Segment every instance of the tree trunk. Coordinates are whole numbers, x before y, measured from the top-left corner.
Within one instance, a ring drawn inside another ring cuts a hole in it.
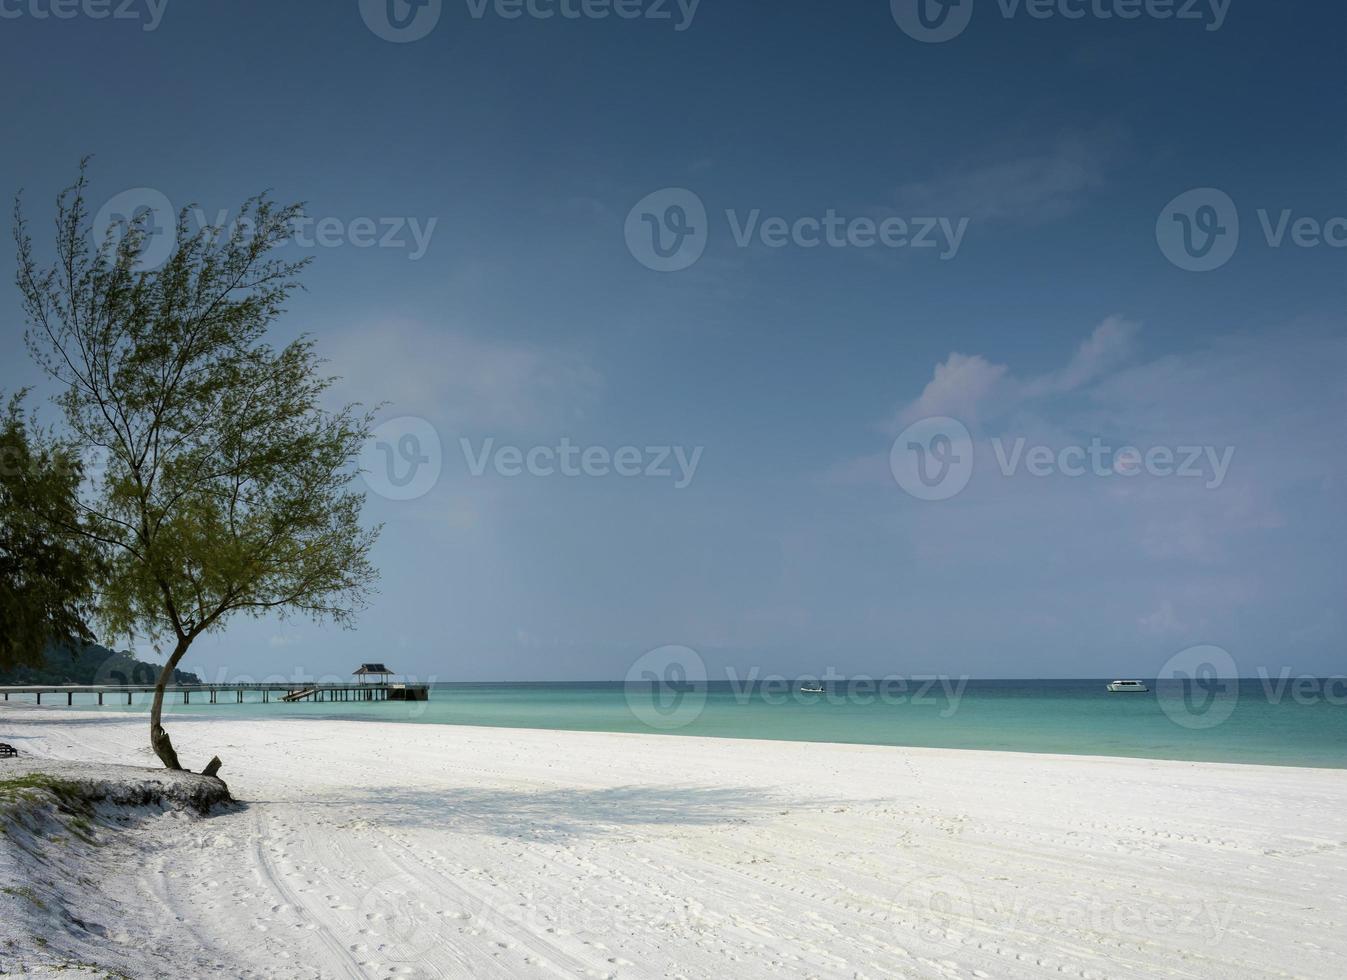
[[[172,678],[174,670],[181,661],[191,642],[191,637],[180,638],[173,652],[160,674],[156,685],[151,713],[150,728],[150,739],[152,748],[167,769],[174,770],[182,770],[177,754],[166,731],[162,728],[161,721],[162,707],[166,687]]]

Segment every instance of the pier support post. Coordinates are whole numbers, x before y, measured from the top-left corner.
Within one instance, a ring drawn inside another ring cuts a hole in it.
[[[104,703],[104,693],[100,691],[98,695],[98,703],[101,707]]]
[[[67,692],[68,706],[73,706],[73,692]]]

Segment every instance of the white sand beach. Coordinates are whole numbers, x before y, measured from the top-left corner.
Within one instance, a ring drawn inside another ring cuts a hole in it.
[[[169,727],[186,763],[197,768],[218,751],[239,808],[206,818],[173,810],[149,810],[122,829],[100,828],[96,863],[67,902],[85,926],[40,946],[0,921],[0,958],[8,969],[49,959],[57,948],[135,977],[689,977],[1337,977],[1347,959],[1347,771],[900,748],[306,720],[231,720],[224,707],[217,716],[172,719]],[[143,718],[0,707],[0,733],[27,755],[152,766]],[[54,852],[42,875],[70,875]]]

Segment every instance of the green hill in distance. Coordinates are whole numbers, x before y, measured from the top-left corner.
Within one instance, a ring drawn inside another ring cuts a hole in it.
[[[163,666],[136,659],[131,652],[118,652],[97,644],[88,644],[81,647],[49,646],[45,653],[43,665],[34,667],[21,666],[8,670],[0,669],[0,686],[11,685],[82,684],[131,685],[154,684]],[[172,683],[200,684],[198,675],[175,669]]]

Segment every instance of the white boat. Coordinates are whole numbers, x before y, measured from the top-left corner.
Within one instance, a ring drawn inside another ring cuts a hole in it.
[[[1107,691],[1111,693],[1146,693],[1149,689],[1144,683],[1138,680],[1115,680],[1107,684]]]
[[[803,693],[825,693],[824,689],[820,686],[810,687],[801,686],[800,691]]]

